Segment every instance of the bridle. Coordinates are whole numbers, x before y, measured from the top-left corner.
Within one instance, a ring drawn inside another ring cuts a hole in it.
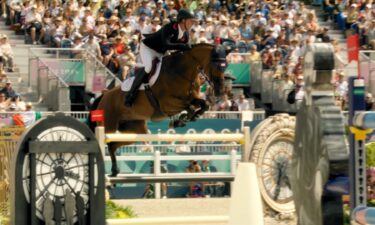
[[[206,83],[212,88],[214,88],[214,84],[213,80],[218,80],[221,78],[212,77],[208,76],[204,69],[204,68],[201,63],[199,59],[197,59],[194,55],[190,54],[191,57],[198,65],[196,69],[197,69],[198,75],[199,76],[204,78]],[[221,59],[219,58],[213,60],[211,57],[210,64],[220,63],[224,63],[225,61],[225,59]],[[212,73],[211,69],[211,65],[209,73],[211,74]],[[214,48],[213,49],[214,51]]]

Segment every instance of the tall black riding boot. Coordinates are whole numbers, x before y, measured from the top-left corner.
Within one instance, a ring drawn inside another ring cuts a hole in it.
[[[125,100],[125,106],[130,107],[131,107],[136,97],[138,88],[139,88],[142,83],[143,83],[144,79],[148,74],[143,70],[141,72],[136,74],[131,88],[127,94],[126,93]]]

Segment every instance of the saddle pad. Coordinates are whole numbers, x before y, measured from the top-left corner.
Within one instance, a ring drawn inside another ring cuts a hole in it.
[[[127,76],[127,78],[122,82],[121,86],[121,90],[125,92],[128,92],[130,89],[132,85],[135,78],[135,76]],[[159,63],[158,63],[154,73],[151,77],[151,78],[148,83],[150,87],[155,83],[159,76],[162,63],[162,59],[161,58]],[[145,84],[142,84],[138,90],[145,90]]]

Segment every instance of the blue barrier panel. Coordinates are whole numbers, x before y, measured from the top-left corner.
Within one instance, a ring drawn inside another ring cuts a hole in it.
[[[373,207],[364,207],[360,206],[360,207],[355,208],[352,213],[352,220],[362,225],[369,224],[375,224],[375,208]]]
[[[372,112],[368,111],[366,112],[360,112],[355,114],[353,120],[353,125],[362,129],[375,129],[375,112]]]

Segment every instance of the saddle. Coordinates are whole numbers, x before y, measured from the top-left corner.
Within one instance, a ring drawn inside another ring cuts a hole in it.
[[[153,60],[152,64],[152,68],[148,76],[145,76],[144,80],[141,82],[144,83],[140,86],[139,90],[145,90],[145,84],[147,84],[147,83],[151,86],[155,83],[159,75],[162,60],[160,60],[157,58]],[[125,92],[129,91],[131,87],[135,77],[139,73],[145,72],[144,71],[144,67],[141,65],[137,66],[130,72],[126,79],[122,82],[121,86],[121,90]]]

